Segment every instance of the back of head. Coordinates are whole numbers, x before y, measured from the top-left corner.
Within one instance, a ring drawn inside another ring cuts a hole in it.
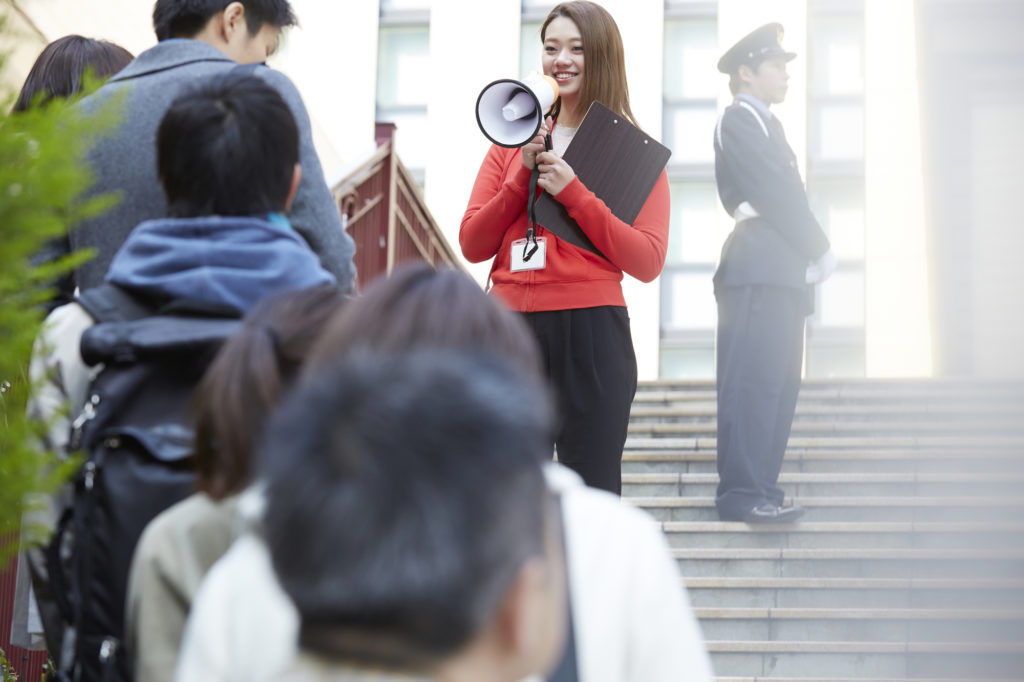
[[[526,560],[546,555],[545,525],[555,516],[538,460],[552,438],[548,396],[535,382],[524,380],[514,368],[492,355],[423,349],[405,354],[353,353],[307,377],[274,416],[261,452],[267,489],[265,531],[275,571],[301,615],[300,644],[305,650],[334,658],[423,671],[457,653],[494,619],[496,608]]]
[[[389,276],[376,279],[328,326],[309,358],[309,372],[316,372],[320,365],[331,362],[337,355],[359,348],[369,348],[390,352],[400,352],[417,348],[486,349],[505,358],[526,372],[541,376],[540,356],[533,336],[521,318],[491,298],[467,275],[449,268],[435,268],[420,262],[399,265]]]
[[[543,41],[548,24],[559,16],[570,19],[579,30],[584,54],[585,71],[582,88],[577,101],[581,115],[585,113],[594,101],[599,101],[610,109],[623,115],[636,125],[630,106],[626,74],[623,42],[618,27],[610,13],[603,6],[588,0],[573,0],[556,5],[550,12],[541,26],[541,37]]]
[[[190,217],[206,215],[241,216],[285,211],[299,154],[299,135],[294,116],[281,95],[261,78],[237,68],[213,77],[177,98],[164,115],[157,133],[157,157],[158,173],[167,198],[168,214],[173,217]]]
[[[247,29],[251,35],[255,35],[265,23],[277,28],[283,28],[294,25],[296,20],[289,0],[157,0],[153,12],[153,22],[158,41],[174,38],[191,38],[201,31],[215,14],[222,12],[233,2],[239,2],[244,6]]]
[[[246,316],[241,329],[226,342],[209,367],[197,389],[194,407],[196,418],[196,464],[198,475],[198,488],[215,500],[239,492],[249,484],[254,466],[256,445],[270,413],[297,376],[299,369],[324,326],[341,310],[348,298],[334,285],[324,285],[303,290],[289,292],[264,299]]]
[[[24,83],[12,111],[25,111],[31,104],[42,105],[56,97],[68,97],[81,91],[83,84],[83,76],[89,70],[95,78],[106,78],[120,71],[133,59],[133,55],[123,47],[107,41],[91,39],[78,35],[69,35],[58,39],[47,45],[36,59]]]

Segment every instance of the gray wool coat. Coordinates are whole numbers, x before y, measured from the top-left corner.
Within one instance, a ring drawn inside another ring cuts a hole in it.
[[[166,216],[166,202],[158,180],[156,162],[156,131],[164,114],[179,93],[206,77],[233,69],[237,64],[211,45],[190,39],[168,39],[143,52],[98,90],[80,103],[86,113],[108,97],[125,92],[121,121],[115,131],[99,140],[89,156],[95,179],[91,193],[117,192],[122,197],[119,204],[99,217],[81,223],[69,233],[70,249],[94,248],[97,256],[76,270],[74,284],[83,289],[101,284],[113,257],[133,228],[141,221]],[[355,280],[354,241],[342,228],[339,210],[332,197],[313,145],[309,116],[294,84],[283,74],[260,64],[253,72],[274,87],[289,105],[298,125],[300,140],[301,183],[289,215],[292,224],[319,257],[325,269],[334,275],[343,289],[352,289]]]

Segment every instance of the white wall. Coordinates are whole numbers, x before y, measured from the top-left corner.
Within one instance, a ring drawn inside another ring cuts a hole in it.
[[[314,124],[316,144],[327,179],[331,183],[349,166],[355,165],[374,152],[375,97],[379,6],[376,0],[353,2],[325,2],[321,0],[291,0],[300,25],[288,30],[278,53],[270,61],[271,65],[287,74],[299,88]]]
[[[17,0],[15,4],[28,16],[49,41],[71,34],[79,34],[87,37],[112,41],[124,47],[135,55],[157,43],[152,24],[152,11],[153,3],[142,0],[104,0],[100,3],[77,0]]]
[[[430,49],[431,71],[435,85],[428,103],[428,161],[425,178],[426,200],[432,214],[456,252],[461,254],[458,244],[459,227],[477,172],[490,144],[478,128],[475,116],[475,104],[481,88],[498,78],[519,78],[520,0],[487,0],[486,11],[478,0],[447,0],[434,3],[431,13]],[[484,285],[490,266],[488,262],[476,265],[466,264],[471,273]]]

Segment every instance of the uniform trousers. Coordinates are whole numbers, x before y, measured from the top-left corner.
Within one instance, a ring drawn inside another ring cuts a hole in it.
[[[554,446],[559,462],[577,472],[589,486],[621,494],[621,457],[627,433],[630,410],[637,385],[637,369],[627,310],[619,305],[602,307],[523,313],[524,317],[538,340],[546,372],[554,390],[560,419]]]
[[[717,286],[718,319],[717,342],[717,467],[720,480],[715,503],[721,520],[740,520],[755,507],[764,504],[781,505],[785,493],[776,486],[789,436],[800,386],[804,323],[807,307],[806,290],[777,286]]]

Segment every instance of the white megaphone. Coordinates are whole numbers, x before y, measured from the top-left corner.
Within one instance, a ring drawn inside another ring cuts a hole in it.
[[[520,80],[508,79],[496,80],[485,87],[479,95],[476,105],[476,116],[479,127],[488,139],[502,147],[520,147],[528,143],[537,134],[544,116],[558,97],[558,86],[553,78],[534,72]]]

